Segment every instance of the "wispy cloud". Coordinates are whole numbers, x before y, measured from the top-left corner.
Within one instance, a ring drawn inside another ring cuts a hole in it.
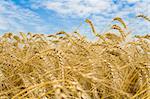
[[[45,2],[40,1],[42,0],[34,1],[31,0],[34,6],[36,6],[36,8],[40,8],[39,7],[47,9],[59,13],[59,15],[67,16],[72,17],[76,16],[77,17],[81,17],[88,16],[92,14],[107,14],[107,16],[111,16],[108,14],[112,14],[112,15],[125,11],[126,14],[128,11],[128,14],[132,12],[134,12],[134,14],[137,14],[138,12],[143,13],[147,13],[149,7],[150,1],[148,0],[45,0]],[[144,11],[147,10],[146,12]]]
[[[1,1],[0,6],[0,31],[3,32],[18,32],[22,31],[27,32],[32,31],[37,32],[41,32],[45,30],[46,30],[47,27],[41,27],[42,22],[43,23],[39,16],[34,12],[28,9],[23,8],[19,6],[18,6],[12,2],[10,1]]]
[[[56,1],[47,1],[43,3],[42,2],[42,6],[50,10],[51,10],[55,11],[61,15],[65,15],[73,17],[75,16],[82,17],[88,16],[92,14],[97,14],[106,10],[110,8],[111,8],[111,0],[60,0],[62,1],[58,0],[54,0]]]

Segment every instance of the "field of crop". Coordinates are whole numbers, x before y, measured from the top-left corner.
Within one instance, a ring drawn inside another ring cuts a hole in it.
[[[0,99],[63,99],[150,99],[150,35],[148,34],[144,36],[135,36],[129,41],[127,40],[129,33],[125,31],[129,29],[121,18],[117,17],[112,20],[120,22],[120,26],[116,24],[112,25],[111,29],[119,33],[108,33],[98,34],[95,29],[91,21],[87,19],[86,23],[90,26],[93,33],[97,39],[96,41],[92,41],[77,32],[71,33],[67,33],[63,31],[51,35],[45,34],[20,33],[18,36],[12,33],[6,33],[0,37]],[[141,15],[137,17],[141,17],[146,19],[142,21],[150,21],[147,17]]]

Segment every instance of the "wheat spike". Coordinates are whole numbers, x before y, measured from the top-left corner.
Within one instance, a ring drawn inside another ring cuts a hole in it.
[[[125,27],[123,28],[127,28],[126,24],[125,23],[122,19],[123,18],[117,17],[112,20],[114,21],[118,21]]]
[[[136,16],[144,19],[150,22],[150,18],[146,17],[148,16],[142,15],[141,15]]]

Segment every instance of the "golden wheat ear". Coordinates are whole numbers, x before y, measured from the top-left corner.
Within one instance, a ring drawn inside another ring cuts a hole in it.
[[[92,32],[95,34],[93,35],[97,35],[96,31],[93,24],[91,20],[87,19],[84,21],[89,24],[92,29]]]
[[[14,35],[13,38],[18,42],[20,42],[20,38],[18,36]]]
[[[113,19],[113,21],[117,21],[121,23],[122,24],[124,28],[128,28],[127,27],[125,23],[122,19],[123,18],[117,17]]]
[[[6,38],[10,38],[14,35],[11,33],[6,33],[1,37]]]
[[[150,18],[146,17],[148,16],[143,15],[139,15],[136,17],[142,18],[150,22]]]
[[[61,32],[57,32],[56,35],[65,35],[69,37],[69,34],[64,31],[59,31]]]
[[[89,24],[91,28],[93,33],[95,36],[100,38],[104,41],[105,41],[104,37],[101,35],[97,33],[91,20],[87,19],[84,21]]]
[[[126,35],[124,31],[121,27],[117,25],[113,25],[111,28],[119,31],[121,35],[123,40],[125,39]]]
[[[150,41],[150,35],[148,34],[144,36],[135,35],[136,38],[142,38],[149,39]]]

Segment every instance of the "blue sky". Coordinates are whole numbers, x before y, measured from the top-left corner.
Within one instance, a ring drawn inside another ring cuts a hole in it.
[[[6,32],[15,32],[13,33],[24,32],[42,33],[51,34],[63,30],[67,32],[72,32],[81,24],[82,24],[78,30],[81,33],[86,36],[91,37],[90,30],[89,26],[83,21],[87,18],[88,18],[92,20],[96,28],[98,33],[102,33],[108,31],[109,31],[110,27],[112,23],[112,19],[115,17],[120,17],[124,19],[128,26],[130,31],[134,34],[145,34],[150,33],[150,23],[143,20],[139,18],[137,20],[136,16],[139,14],[143,14],[147,16],[150,16],[150,0],[1,0],[0,3],[0,34],[2,34]]]

